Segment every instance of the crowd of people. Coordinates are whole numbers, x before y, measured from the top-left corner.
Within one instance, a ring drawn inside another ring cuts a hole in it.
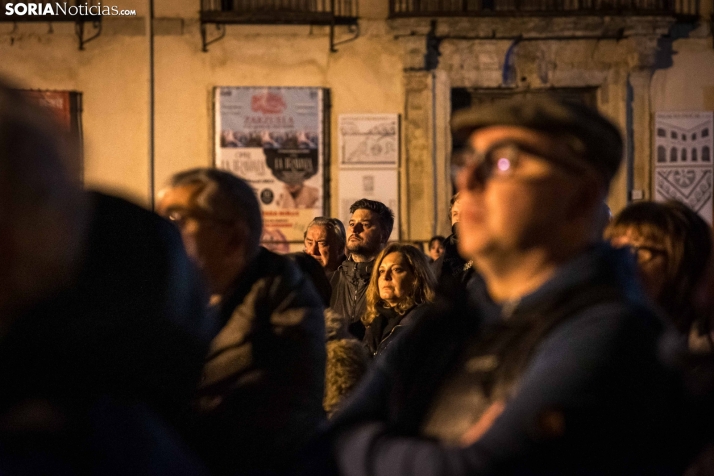
[[[711,227],[696,213],[679,203],[636,202],[609,221],[604,203],[624,150],[619,130],[594,110],[547,96],[460,111],[452,118],[453,134],[466,145],[453,164],[458,192],[450,203],[452,234],[430,239],[428,255],[410,244],[388,243],[395,217],[385,204],[364,198],[351,205],[349,222],[318,216],[304,230],[304,252],[282,256],[259,246],[263,230],[260,205],[250,185],[233,174],[209,167],[176,172],[159,194],[156,214],[116,197],[82,190],[63,167],[72,150],[41,111],[12,89],[0,85],[0,354],[0,376],[0,474],[335,475],[359,476],[551,474],[713,474],[714,341],[711,327],[714,292]]]

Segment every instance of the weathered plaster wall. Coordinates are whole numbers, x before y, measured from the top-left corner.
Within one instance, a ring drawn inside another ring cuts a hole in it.
[[[74,90],[82,93],[84,111],[82,115],[84,138],[84,179],[87,186],[116,190],[146,204],[148,197],[148,62],[142,59],[147,58],[148,47],[143,18],[125,19],[106,19],[102,36],[86,45],[86,51],[79,52],[73,25],[54,23],[50,34],[48,24],[19,23],[14,29],[12,24],[0,24],[0,74],[23,88],[51,90]],[[136,9],[138,2],[131,2]]]
[[[427,19],[392,20],[391,25],[402,44],[407,66],[417,69],[426,51],[425,38],[431,28],[436,27],[434,33],[441,38],[438,72],[442,73],[449,87],[480,88],[507,93],[560,88],[595,88],[597,107],[619,126],[626,141],[626,154],[623,166],[613,181],[608,201],[614,212],[618,211],[628,203],[631,190],[647,190],[650,178],[650,76],[661,56],[659,38],[669,32],[674,20],[660,17],[604,17],[536,18],[519,17],[513,18],[457,19],[442,18],[434,25]],[[427,137],[438,145],[449,141],[448,128],[444,128],[437,117],[435,128],[430,115],[421,122],[421,137]],[[431,143],[407,142],[407,157],[418,158],[426,153]],[[415,195],[408,200],[412,212],[431,210],[427,198]],[[440,230],[445,227],[441,219],[446,213],[446,205],[438,201],[436,215]],[[409,164],[410,179],[426,170],[418,161]],[[433,95],[425,85],[423,92],[429,100]],[[417,124],[411,124],[411,135],[418,129]],[[690,75],[699,74],[691,69]]]
[[[714,111],[714,45],[710,37],[682,39],[675,41],[672,46],[673,55],[671,67],[656,70],[652,77],[650,92],[653,112],[664,111]]]
[[[333,164],[337,159],[337,116],[346,113],[402,113],[404,108],[401,51],[385,30],[383,22],[362,20],[360,37],[355,41],[339,45],[337,53],[330,53],[327,28],[322,28],[229,26],[226,38],[210,46],[207,53],[202,52],[197,22],[187,21],[182,31],[156,37],[156,177],[159,187],[172,173],[185,168],[211,164],[213,159],[213,118],[212,91],[215,86],[305,86],[330,88],[332,101],[331,120],[331,153]],[[331,167],[331,210],[336,212],[338,194],[337,167]],[[346,31],[341,31],[337,41],[351,37]]]
[[[272,85],[277,86],[312,86],[330,88],[332,97],[332,158],[336,159],[336,126],[338,114],[347,113],[403,113],[405,100],[401,49],[386,26],[388,3],[380,0],[362,0],[360,7],[360,36],[354,41],[339,45],[336,53],[329,52],[329,30],[324,27],[294,26],[228,26],[226,38],[210,46],[208,53],[202,52],[197,0],[160,0],[155,3],[155,181],[157,191],[171,173],[185,168],[211,164],[213,156],[213,120],[212,89],[216,86]],[[148,204],[151,190],[149,136],[150,127],[148,4],[145,0],[116,0],[120,9],[136,9],[138,16],[131,18],[104,17],[101,36],[87,45],[85,51],[78,51],[72,25],[54,24],[50,34],[48,24],[0,24],[0,73],[27,89],[79,90],[83,95],[83,127],[85,146],[85,182],[87,186],[112,189]],[[331,210],[337,210],[337,169],[332,167]],[[354,35],[344,27],[336,27],[336,41],[348,40]],[[216,32],[209,25],[209,36]]]

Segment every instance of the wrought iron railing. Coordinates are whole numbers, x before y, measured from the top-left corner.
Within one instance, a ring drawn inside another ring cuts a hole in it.
[[[335,42],[335,32],[336,26],[348,26],[350,31],[354,33],[353,38],[345,41],[351,41],[359,35],[358,20],[359,15],[358,6],[358,0],[201,0],[201,7],[200,16],[203,51],[207,53],[209,45],[224,38],[226,33],[226,24],[249,24],[272,25],[288,24],[303,25],[329,25],[330,51],[336,51],[335,46],[341,42]],[[217,32],[210,39],[207,25],[214,24]]]
[[[253,18],[262,22],[268,22],[272,19],[277,23],[289,22],[291,18],[306,20],[335,19],[338,23],[342,19],[353,19],[359,16],[357,0],[201,0],[201,11],[202,17],[219,17],[225,19],[233,17],[248,22]]]
[[[477,16],[500,15],[570,15],[585,14],[608,15],[666,15],[692,17],[697,17],[699,12],[699,0],[390,0],[390,18],[429,16]]]
[[[102,16],[114,14],[119,11],[118,7],[102,5],[101,0],[85,0],[41,1],[23,2],[0,0],[0,23],[15,23],[14,33],[18,23],[35,22],[70,22],[75,24],[75,33],[79,42],[79,49],[84,50],[87,43],[99,37],[102,30]],[[120,10],[122,15],[135,15],[136,11]],[[85,31],[85,24],[89,24],[88,31]]]

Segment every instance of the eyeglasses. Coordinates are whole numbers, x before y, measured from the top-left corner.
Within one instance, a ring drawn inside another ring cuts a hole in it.
[[[667,251],[662,248],[652,246],[644,245],[627,244],[625,247],[632,253],[640,264],[649,262],[653,260],[658,256],[667,257]]]
[[[201,210],[179,209],[173,209],[164,216],[170,221],[176,225],[179,229],[184,230],[188,220],[197,220],[210,221],[219,224],[229,224],[229,222],[225,220],[220,220]]]
[[[481,185],[493,178],[505,178],[513,176],[519,168],[524,154],[534,156],[556,165],[563,170],[570,173],[579,174],[585,171],[585,167],[579,165],[574,161],[559,157],[546,155],[528,145],[512,141],[505,141],[496,143],[483,152],[479,152],[469,147],[457,153],[452,156],[452,179],[455,179],[459,172],[468,166],[473,168],[473,176]]]

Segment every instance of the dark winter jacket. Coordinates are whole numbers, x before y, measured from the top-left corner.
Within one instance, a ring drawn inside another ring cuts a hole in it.
[[[465,299],[420,309],[421,318],[390,347],[345,408],[334,420],[331,434],[336,461],[342,474],[350,476],[549,474],[668,474],[680,469],[678,411],[680,403],[676,378],[660,361],[659,345],[667,324],[650,309],[636,284],[630,258],[603,245],[575,258],[535,292],[501,308],[493,305],[470,310]],[[481,438],[464,448],[455,443],[466,429],[471,427],[494,401],[505,401],[505,409]],[[453,426],[459,427],[460,434],[454,435]]]
[[[366,290],[368,286],[373,266],[375,261],[356,263],[351,258],[342,262],[331,278],[332,293],[330,303],[330,307],[347,321],[349,331],[358,339],[363,340],[365,329],[361,319],[366,309]]]
[[[445,239],[444,244],[444,253],[435,261],[431,265],[437,280],[439,293],[445,296],[451,297],[456,293],[466,288],[469,293],[473,295],[473,290],[483,288],[485,285],[482,278],[473,266],[473,262],[466,260],[459,255],[457,244],[456,225],[453,226],[454,232]]]
[[[363,342],[373,357],[384,352],[389,344],[414,321],[415,311],[418,307],[413,307],[405,313],[401,315],[397,314],[392,308],[378,307],[379,313],[366,329],[365,335]]]
[[[239,474],[257,472],[281,471],[291,466],[296,455],[312,436],[325,418],[322,406],[325,376],[325,333],[322,304],[310,280],[288,259],[261,248],[257,257],[220,305],[219,314],[223,326],[212,341],[197,394],[195,419],[189,427],[191,441],[214,474]]]

